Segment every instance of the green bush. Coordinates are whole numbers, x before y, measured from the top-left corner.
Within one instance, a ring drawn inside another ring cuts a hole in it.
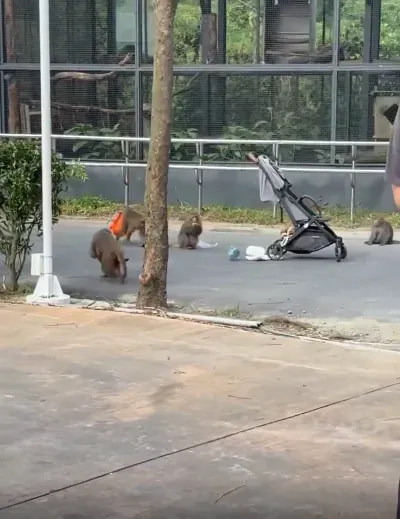
[[[18,283],[26,258],[32,247],[32,232],[38,236],[42,235],[42,180],[41,149],[39,144],[34,141],[18,140],[0,140],[0,252],[4,257],[7,273],[3,281],[3,288],[15,291],[18,287]],[[69,178],[87,179],[84,167],[78,163],[69,167],[59,156],[52,153],[52,196],[53,222],[56,223],[61,210],[61,193],[67,190],[67,182]]]

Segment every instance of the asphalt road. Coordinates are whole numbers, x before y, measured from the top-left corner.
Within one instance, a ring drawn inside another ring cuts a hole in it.
[[[231,245],[239,247],[243,254],[248,245],[269,245],[278,235],[278,231],[231,232],[227,229],[215,231],[210,223],[202,236],[205,241],[219,244],[215,249],[183,251],[171,246],[168,277],[168,295],[170,300],[180,304],[209,309],[238,307],[242,311],[255,315],[280,313],[311,318],[329,318],[348,319],[363,317],[377,320],[398,322],[400,317],[398,298],[400,291],[399,261],[400,257],[400,247],[396,245],[384,247],[375,246],[369,247],[363,244],[367,236],[366,232],[341,232],[348,250],[348,258],[339,264],[335,259],[333,246],[313,255],[303,257],[287,254],[282,261],[251,262],[244,260],[236,262],[229,261],[228,250]],[[125,246],[126,254],[130,259],[128,266],[128,278],[124,286],[114,280],[101,279],[99,264],[90,258],[88,252],[91,235],[106,222],[83,220],[63,220],[54,227],[54,267],[65,293],[93,298],[118,299],[128,301],[135,297],[138,289],[138,277],[142,265],[143,249],[134,244]],[[171,230],[171,244],[176,244],[176,230]],[[31,262],[27,260],[26,269],[27,278],[36,281],[29,276]],[[41,243],[36,243],[35,250],[41,251]]]

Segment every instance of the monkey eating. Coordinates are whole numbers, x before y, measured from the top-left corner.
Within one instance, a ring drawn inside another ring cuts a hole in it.
[[[382,246],[394,243],[393,242],[393,237],[394,233],[392,225],[383,218],[380,218],[374,222],[371,229],[371,233],[368,241],[364,243],[368,245],[372,245],[377,244]]]
[[[201,219],[199,215],[195,214],[186,219],[183,223],[179,232],[178,239],[179,248],[189,250],[194,249],[198,246],[199,237],[202,232],[202,223]]]
[[[143,248],[145,244],[145,219],[143,215],[130,207],[127,206],[121,211],[122,223],[121,227],[114,234],[117,240],[118,241],[123,235],[126,240],[130,242],[131,237],[134,232],[138,231],[140,238],[140,244]]]
[[[126,263],[129,259],[124,257],[123,251],[120,245],[113,236],[109,229],[104,228],[95,233],[92,239],[90,249],[90,257],[99,261],[101,265],[101,269],[103,273],[103,277],[115,278],[120,277],[122,283],[124,283],[127,274]]]

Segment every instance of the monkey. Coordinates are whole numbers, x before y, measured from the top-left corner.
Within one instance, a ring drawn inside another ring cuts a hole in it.
[[[120,245],[113,236],[109,229],[103,228],[94,234],[91,242],[89,255],[93,259],[97,259],[101,264],[101,269],[103,273],[103,277],[109,277],[111,278],[120,277],[122,283],[124,283],[127,274],[126,263],[129,259],[124,257],[124,254]]]
[[[194,214],[186,219],[183,223],[180,230],[178,237],[178,243],[180,248],[189,250],[196,248],[202,231],[202,223],[201,218],[198,214]]]
[[[141,243],[141,247],[145,247],[145,219],[143,215],[135,210],[129,207],[125,207],[122,211],[122,215],[123,221],[122,225],[121,232],[116,235],[117,242],[121,236],[125,236],[126,241],[130,241],[131,235],[136,231],[140,232],[139,233]]]
[[[368,241],[365,242],[365,244],[370,245],[376,244],[383,245],[393,244],[393,234],[394,234],[392,225],[383,218],[378,218],[373,224],[371,229],[371,233]]]
[[[281,237],[288,237],[294,234],[296,230],[294,226],[290,226],[292,227],[281,229],[280,233]]]

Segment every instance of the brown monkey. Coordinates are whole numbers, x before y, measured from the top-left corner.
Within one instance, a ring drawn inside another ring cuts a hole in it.
[[[135,210],[129,207],[125,207],[122,211],[122,215],[123,221],[121,231],[120,233],[116,235],[117,241],[121,236],[125,236],[126,241],[130,241],[131,236],[135,231],[139,231],[141,246],[144,247],[145,241],[145,219],[143,215]]]
[[[202,222],[200,217],[198,214],[194,214],[186,219],[183,223],[180,230],[178,237],[178,243],[180,248],[189,250],[196,248],[202,231]]]
[[[393,244],[393,236],[394,234],[392,225],[383,218],[378,218],[373,224],[371,229],[371,233],[368,241],[365,242],[365,244],[370,245],[376,244],[383,245]]]
[[[296,230],[294,226],[290,226],[292,227],[282,229],[280,232],[281,237],[290,236],[294,234]]]
[[[127,275],[126,263],[129,259],[124,257],[124,254],[120,245],[113,236],[109,229],[104,228],[95,233],[92,239],[90,249],[90,257],[94,259],[98,259],[101,264],[101,268],[104,277],[109,277],[113,278],[117,277],[121,277],[121,283],[123,283]]]

